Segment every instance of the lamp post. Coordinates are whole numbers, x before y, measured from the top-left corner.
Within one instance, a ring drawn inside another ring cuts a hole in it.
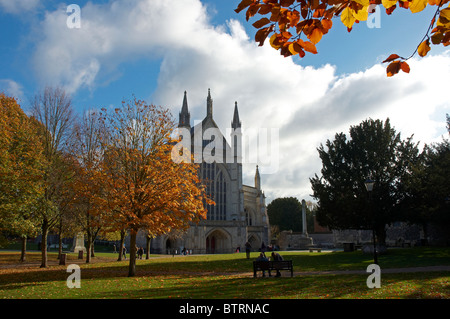
[[[369,202],[371,211],[373,212],[372,201],[372,195],[373,187],[375,182],[369,178],[364,182],[367,191],[369,194]],[[377,254],[376,250],[375,231],[375,216],[372,216],[373,220],[373,227],[372,231],[373,235],[373,248],[374,260],[374,264],[378,264]]]

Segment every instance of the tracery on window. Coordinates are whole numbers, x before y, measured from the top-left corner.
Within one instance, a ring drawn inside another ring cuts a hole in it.
[[[213,199],[216,205],[211,205],[205,204],[207,211],[207,220],[226,220],[226,200],[227,202],[226,193],[227,185],[224,174],[220,168],[214,163],[209,163],[203,162],[201,166],[201,177],[206,185],[206,191],[208,196]]]

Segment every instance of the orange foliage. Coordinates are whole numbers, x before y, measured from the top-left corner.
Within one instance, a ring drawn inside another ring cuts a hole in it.
[[[384,62],[391,62],[387,67],[387,76],[393,76],[401,70],[408,73],[410,69],[405,61],[412,57],[417,52],[422,57],[426,55],[430,49],[430,41],[436,45],[441,44],[447,47],[450,43],[450,7],[443,8],[450,0],[411,0],[407,1],[395,0],[242,0],[234,11],[238,13],[246,9],[246,21],[257,15],[263,16],[252,24],[258,30],[255,35],[255,40],[261,47],[267,38],[274,49],[279,50],[281,55],[286,57],[296,55],[302,58],[306,52],[317,54],[316,44],[320,42],[322,38],[333,26],[332,17],[340,17],[341,22],[347,27],[349,33],[355,24],[368,19],[369,11],[373,13],[371,5],[382,5],[390,16],[398,6],[414,13],[422,11],[428,5],[437,7],[425,36],[413,54],[408,58],[403,58],[399,56],[395,59],[388,59]],[[310,41],[301,40],[302,35]]]
[[[132,262],[135,252],[134,244],[138,230],[142,229],[146,230],[154,236],[167,233],[172,230],[186,229],[191,222],[197,222],[206,217],[206,211],[203,202],[212,202],[207,198],[205,188],[201,183],[198,177],[198,165],[189,163],[176,163],[172,160],[171,153],[172,147],[178,142],[171,139],[172,130],[176,128],[168,110],[134,99],[132,102],[123,102],[122,108],[118,109],[111,115],[105,114],[104,118],[106,124],[109,128],[109,134],[105,147],[105,153],[100,171],[108,206],[110,213],[110,221],[116,225],[117,229],[129,229],[131,237],[130,244],[131,248],[130,257],[130,276],[134,275],[134,266]]]

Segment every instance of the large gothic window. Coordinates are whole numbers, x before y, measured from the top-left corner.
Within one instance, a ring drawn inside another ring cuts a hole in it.
[[[226,180],[224,174],[220,168],[214,163],[207,163],[203,162],[201,168],[201,177],[207,187],[207,193],[209,197],[213,199],[216,205],[209,205],[205,204],[207,211],[207,220],[226,220],[226,193],[227,185]]]
[[[247,226],[252,226],[252,215],[247,208],[244,209],[246,221]]]

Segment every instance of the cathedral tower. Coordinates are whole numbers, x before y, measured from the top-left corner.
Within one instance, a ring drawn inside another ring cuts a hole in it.
[[[179,114],[179,123],[178,127],[190,128],[190,114],[188,110],[187,97],[187,93],[185,90],[183,100],[182,109],[180,113]]]
[[[261,180],[259,171],[258,166],[257,164],[256,168],[255,179],[255,188],[260,191],[261,189]]]
[[[212,118],[213,114],[213,101],[210,94],[210,89],[208,89],[207,104],[207,113],[206,117],[208,118]]]

